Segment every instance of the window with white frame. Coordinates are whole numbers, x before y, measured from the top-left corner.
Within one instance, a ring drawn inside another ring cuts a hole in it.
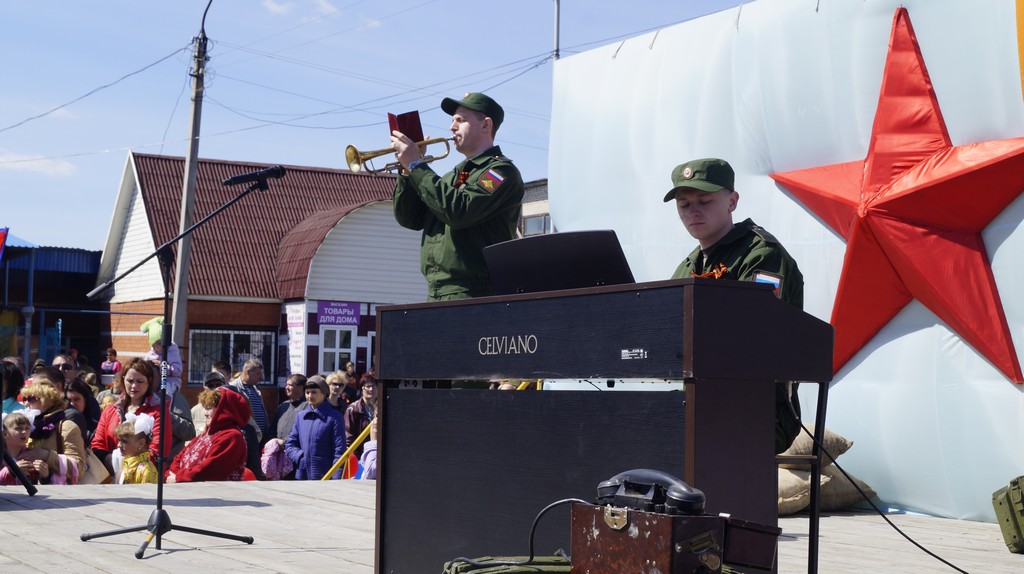
[[[205,329],[191,328],[189,334],[189,361],[187,379],[189,384],[201,384],[215,361],[223,361],[229,364],[232,373],[239,371],[248,359],[255,358],[261,361],[264,367],[264,384],[271,384],[275,379],[276,368],[275,363],[276,333],[272,330],[251,330]]]
[[[319,372],[328,373],[343,369],[345,364],[349,361],[353,361],[355,356],[355,339],[356,331],[355,327],[320,326],[320,351]]]

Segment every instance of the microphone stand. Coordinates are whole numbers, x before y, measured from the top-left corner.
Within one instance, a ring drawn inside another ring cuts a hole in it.
[[[36,487],[18,465],[17,462],[6,449],[4,441],[0,441],[0,452],[2,452],[2,463],[0,463],[0,469],[5,464],[11,472],[25,488],[30,497],[34,495],[39,491]]]
[[[253,544],[253,537],[236,535],[173,524],[163,505],[163,492],[165,463],[169,462],[165,458],[168,425],[167,421],[170,415],[167,397],[167,377],[169,365],[166,359],[171,340],[172,326],[169,321],[171,313],[171,301],[170,278],[174,261],[172,245],[253,191],[269,189],[266,177],[260,177],[241,193],[176,236],[162,245],[157,250],[123,273],[113,279],[102,284],[86,295],[88,299],[93,299],[126,276],[154,257],[158,257],[161,265],[164,291],[164,320],[161,341],[163,347],[161,367],[160,406],[160,436],[157,460],[158,474],[156,508],[151,514],[146,524],[100,532],[81,534],[81,541],[87,541],[97,538],[145,530],[149,533],[135,554],[136,559],[142,559],[149,544],[155,537],[157,550],[161,549],[161,538],[166,533],[175,530],[238,541]]]

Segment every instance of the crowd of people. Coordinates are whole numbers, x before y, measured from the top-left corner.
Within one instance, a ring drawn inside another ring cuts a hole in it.
[[[152,353],[119,362],[116,349],[108,349],[99,374],[70,354],[59,354],[48,364],[40,358],[28,370],[18,356],[2,360],[3,445],[17,469],[0,462],[0,485],[18,485],[23,477],[35,484],[157,483],[161,447],[165,483],[228,480],[319,480],[329,473],[332,479],[342,478],[342,465],[335,465],[376,417],[377,381],[372,371],[357,377],[351,362],[341,371],[308,377],[295,373],[286,380],[283,399],[275,409],[268,409],[260,391],[264,367],[258,359],[248,359],[234,376],[228,363],[213,363],[194,405],[189,405],[179,388],[168,389],[168,408],[162,408],[160,390],[163,349],[153,340]],[[376,478],[376,423],[369,442],[359,445],[347,477]],[[180,355],[175,348],[166,355],[179,362],[167,371],[181,374]],[[104,385],[101,376],[109,374],[110,385]],[[165,412],[170,424],[160,425]]]
[[[367,476],[376,476],[377,381],[371,372],[356,378],[350,362],[343,371],[311,376],[293,375],[285,382],[285,398],[273,412],[266,407],[260,390],[264,365],[250,358],[234,376],[226,363],[214,363],[196,405],[188,405],[181,392],[182,357],[175,344],[162,348],[162,320],[156,317],[142,325],[153,349],[143,357],[120,362],[115,348],[108,349],[100,373],[115,375],[112,387],[104,390],[93,371],[72,355],[57,355],[51,365],[35,364],[27,382],[18,357],[3,362],[3,412],[4,442],[22,470],[35,480],[52,482],[109,479],[118,481],[153,480],[146,463],[154,459],[169,461],[168,481],[244,479],[319,479],[328,473],[339,479],[342,471],[334,466],[369,426],[370,442],[353,448]],[[401,226],[422,232],[420,267],[428,286],[427,301],[442,301],[490,295],[491,286],[482,251],[485,246],[515,238],[525,188],[519,171],[495,144],[495,135],[504,119],[504,109],[488,95],[475,92],[458,99],[444,98],[440,107],[453,118],[449,128],[456,150],[467,158],[445,175],[434,172],[420,142],[399,131],[392,131],[391,143],[401,167],[392,196],[394,217]],[[775,237],[749,219],[735,224],[732,217],[739,201],[733,167],[721,158],[702,158],[675,166],[664,202],[674,202],[680,221],[699,245],[681,262],[672,277],[728,279],[769,284],[780,299],[802,309],[804,280],[795,261]],[[800,429],[800,408],[795,381],[776,384],[775,452],[785,451]],[[165,410],[156,391],[160,364],[167,364],[165,380],[171,403]],[[160,416],[168,412],[170,440],[161,440]],[[500,382],[491,388],[515,389],[510,382]],[[12,480],[8,468],[0,478]],[[152,417],[155,424],[138,423]]]

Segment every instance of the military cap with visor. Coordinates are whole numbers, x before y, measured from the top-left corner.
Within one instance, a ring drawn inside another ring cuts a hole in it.
[[[679,165],[674,168],[671,175],[673,186],[664,197],[664,201],[668,202],[674,199],[676,191],[680,189],[693,189],[699,191],[711,193],[719,191],[723,189],[734,190],[735,174],[729,163],[724,160],[715,158],[705,158],[690,161]]]
[[[504,112],[502,107],[494,100],[485,94],[473,92],[465,94],[462,100],[457,100],[447,97],[442,100],[441,107],[443,111],[450,115],[454,115],[459,106],[479,112],[492,119],[495,131],[501,124],[504,117]]]

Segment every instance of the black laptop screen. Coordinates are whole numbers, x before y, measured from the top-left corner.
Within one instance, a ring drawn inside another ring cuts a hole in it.
[[[487,263],[494,292],[499,295],[547,291],[632,283],[635,281],[616,235],[613,230],[593,230],[536,235],[495,244],[485,248],[483,254]]]

